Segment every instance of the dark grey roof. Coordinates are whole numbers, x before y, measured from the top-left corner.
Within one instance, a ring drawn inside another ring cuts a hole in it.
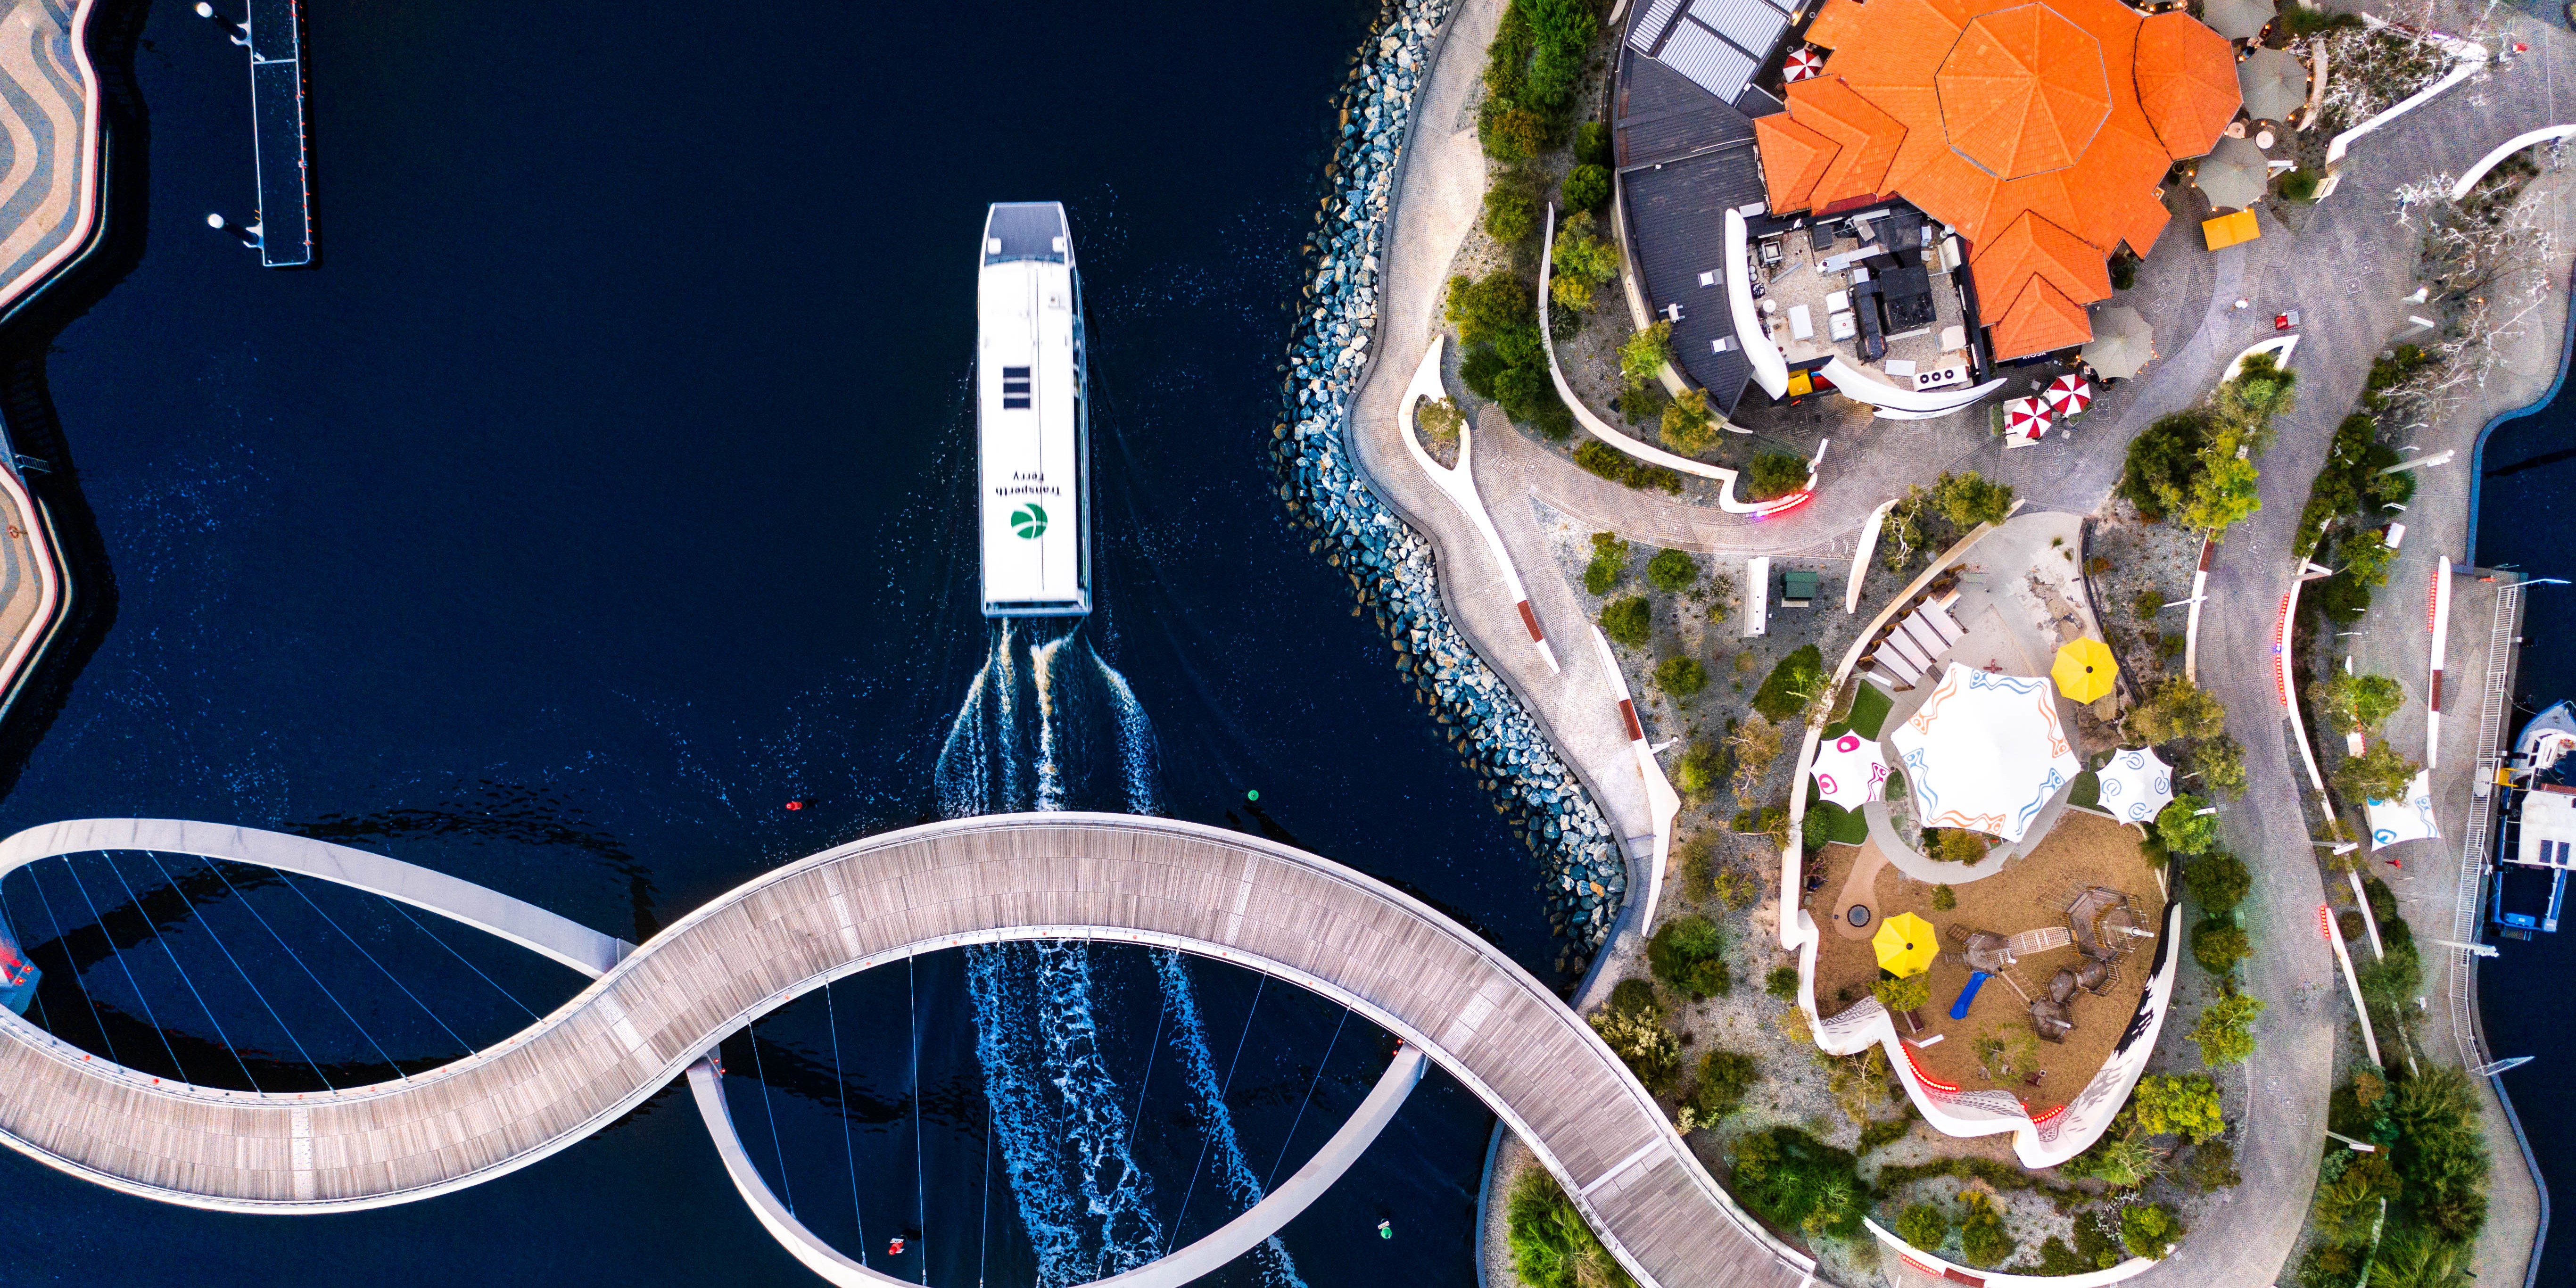
[[[1053,202],[994,203],[989,209],[983,263],[1032,259],[1060,263],[1068,261],[1070,249],[1069,232],[1061,203]],[[1061,247],[1056,243],[1059,238],[1066,239]]]
[[[1758,71],[1767,63],[1789,25],[1788,5],[1772,0],[1656,0],[1633,21],[1625,46],[1674,69],[1721,101],[1733,102],[1745,93]]]
[[[1713,408],[1732,413],[1750,377],[1750,367],[1734,335],[1723,275],[1745,271],[1743,265],[1728,262],[1724,247],[1724,213],[1730,209],[1763,206],[1765,194],[1754,147],[1747,141],[1670,162],[1623,170],[1621,178],[1629,238],[1649,307],[1662,317],[1669,305],[1679,304],[1681,315],[1674,325],[1672,348],[1677,365],[1708,392]],[[1713,285],[1701,285],[1702,274],[1719,273]],[[1719,339],[1728,342],[1725,353],[1712,348]]]
[[[1663,163],[1729,144],[1749,141],[1755,136],[1749,119],[1671,69],[1629,50],[1622,50],[1616,125],[1618,162],[1622,168]]]

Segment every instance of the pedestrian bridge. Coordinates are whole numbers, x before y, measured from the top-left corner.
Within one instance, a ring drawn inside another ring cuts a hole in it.
[[[276,1214],[346,1211],[424,1199],[500,1176],[576,1144],[688,1071],[734,1179],[765,1224],[806,1264],[839,1283],[897,1283],[834,1253],[786,1214],[742,1157],[704,1057],[721,1039],[832,979],[929,951],[1017,940],[1089,939],[1174,949],[1246,967],[1333,999],[1402,1037],[1408,1049],[1347,1127],[1276,1194],[1195,1245],[1116,1280],[1127,1286],[1185,1282],[1267,1237],[1321,1190],[1391,1116],[1428,1056],[1499,1114],[1561,1182],[1640,1282],[1664,1287],[1804,1284],[1813,1263],[1759,1229],[1696,1162],[1650,1096],[1577,1014],[1501,952],[1419,901],[1327,859],[1222,829],[1141,816],[1050,813],[948,821],[862,839],[763,874],[697,910],[637,948],[491,890],[359,850],[252,829],[166,820],[83,820],[38,827],[0,841],[0,875],[41,859],[108,849],[196,855],[308,874],[394,898],[493,933],[594,976],[592,985],[509,1041],[404,1081],[299,1095],[183,1086],[109,1063],[0,1008],[0,1141],[75,1176],[147,1198],[225,1211]]]

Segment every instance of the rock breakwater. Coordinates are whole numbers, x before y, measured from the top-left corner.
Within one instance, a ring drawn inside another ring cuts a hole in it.
[[[1368,364],[1382,278],[1378,256],[1387,228],[1397,163],[1450,0],[1399,0],[1386,6],[1343,91],[1338,141],[1316,218],[1311,277],[1302,287],[1301,313],[1285,365],[1284,412],[1273,432],[1283,503],[1293,519],[1318,533],[1308,548],[1347,575],[1361,605],[1389,635],[1397,668],[1412,679],[1451,748],[1495,797],[1495,807],[1540,861],[1551,923],[1568,944],[1558,957],[1559,968],[1580,973],[1607,936],[1628,891],[1627,868],[1606,819],[1502,678],[1482,661],[1450,622],[1439,597],[1432,544],[1400,520],[1372,491],[1343,439],[1350,398]]]

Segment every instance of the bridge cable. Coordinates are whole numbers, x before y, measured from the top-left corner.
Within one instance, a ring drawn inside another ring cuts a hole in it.
[[[928,1250],[926,1212],[926,1175],[923,1157],[919,1071],[920,1042],[918,1020],[917,982],[914,957],[907,956],[907,987],[911,1034],[910,1043],[911,1059],[912,1105],[916,1142],[917,1226],[920,1230],[922,1247],[921,1282],[926,1286],[928,1282]]]
[[[1307,1093],[1282,1143],[1273,1167],[1265,1178],[1263,1187],[1265,1194],[1272,1188],[1278,1168],[1282,1165],[1316,1089],[1334,1048],[1350,1014],[1346,1007],[1325,1052],[1316,1067]]]
[[[480,1051],[450,1027],[406,985],[313,900],[291,878],[289,874],[281,870],[278,874],[282,884],[296,893],[336,932],[374,966],[453,1040],[474,1055]]]
[[[18,944],[25,960],[32,964],[32,946],[19,939],[14,931],[6,928],[14,925],[14,916],[8,912],[4,882],[0,884],[0,933],[7,933],[12,942]],[[39,989],[37,993],[31,993],[30,1000],[37,1013],[37,1021],[49,1034],[53,1033],[48,1015],[42,1003]]]
[[[142,913],[143,901],[113,861],[111,853],[102,850],[101,855],[149,927],[154,929],[153,939],[163,950],[166,957],[213,1027],[219,1040],[233,1057],[255,1092],[262,1090],[253,1074],[188,973],[179,962],[167,939],[148,915]],[[193,902],[172,883],[172,889],[184,902],[192,916],[195,911]]]
[[[92,1016],[94,1024],[113,1062],[122,1065],[93,1000],[80,980],[80,970],[68,946],[67,937],[36,875],[37,869],[31,865],[28,869],[29,883],[35,890],[56,932],[55,943],[63,955],[68,975]]]
[[[825,988],[827,1011],[827,1028],[830,1032],[836,1084],[836,1096],[850,1179],[854,1221],[857,1232],[860,1263],[865,1267],[867,1250],[854,1150],[850,1128],[845,1079],[838,1039],[836,1012],[831,992],[831,985],[827,983]]]
[[[982,1213],[979,1229],[978,1270],[978,1288],[984,1288],[989,1244],[990,1182],[990,1171],[994,1138],[998,1133],[997,1114],[987,1094],[987,1130],[985,1139],[983,1177],[981,1188]]]
[[[1135,1138],[1142,1119],[1142,1111],[1153,1067],[1159,1052],[1159,1041],[1163,1026],[1169,1015],[1169,1007],[1158,1007],[1156,1027],[1148,1048],[1149,1056],[1140,1084],[1136,1108],[1131,1117],[1130,1135],[1127,1144],[1127,1152],[1132,1156]]]
[[[386,898],[385,902],[423,934],[448,952],[534,1020],[543,1019],[540,1015],[437,935],[410,913],[398,899]]]
[[[325,996],[397,1074],[399,1079],[408,1082],[409,1076],[372,1035],[322,982],[315,972],[237,887],[233,886],[228,877],[213,859],[199,855],[233,893],[242,906],[252,915]]]
[[[1257,1015],[1258,1003],[1266,987],[1267,975],[1257,976],[1256,993],[1247,1015],[1237,1048],[1230,1059],[1225,1079],[1221,1085],[1216,1105],[1211,1109],[1210,1118],[1213,1122],[1216,1113],[1225,1111],[1225,1102],[1249,1032]],[[1202,1150],[1195,1165],[1189,1186],[1185,1190],[1184,1201],[1177,1213],[1167,1239],[1166,1256],[1176,1243],[1200,1174],[1213,1141],[1213,1132],[1203,1131]]]
[[[333,1089],[329,1080],[282,1019],[212,926],[210,919],[201,914],[197,922],[228,960],[281,1031],[313,1070],[326,1089]],[[156,853],[145,851],[172,886],[177,884]]]
[[[747,1025],[746,1029],[755,1063],[755,1077],[761,1086],[763,1103],[773,1141],[773,1150],[778,1164],[783,1198],[789,1214],[794,1215],[792,1189],[783,1155],[783,1146],[776,1122],[769,1085],[766,1081],[759,1050],[755,1025]]]
[[[99,931],[110,947],[112,955],[133,988],[147,1020],[169,1055],[181,1082],[194,1085],[175,1055],[175,1051],[130,968],[122,959],[121,953],[85,885],[79,878],[69,855],[63,857],[66,869],[70,872],[84,901],[90,908]]]

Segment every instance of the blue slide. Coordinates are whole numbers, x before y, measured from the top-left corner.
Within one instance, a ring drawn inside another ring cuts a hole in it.
[[[1973,972],[1970,979],[1949,1011],[1949,1017],[1954,1020],[1962,1020],[1966,1018],[1969,1009],[1983,984],[1990,976],[1984,971]]]

